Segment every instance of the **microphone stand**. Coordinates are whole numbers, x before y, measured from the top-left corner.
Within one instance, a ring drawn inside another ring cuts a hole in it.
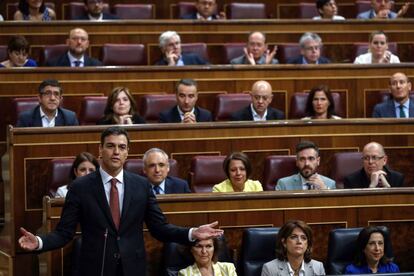
[[[101,274],[99,275],[103,276],[104,274],[105,259],[107,243],[108,231],[107,227],[105,230],[104,237],[104,245],[102,259]]]

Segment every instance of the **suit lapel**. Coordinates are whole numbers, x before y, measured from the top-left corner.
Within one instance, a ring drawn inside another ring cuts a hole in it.
[[[58,109],[58,115],[55,120],[55,126],[64,126],[65,124],[64,120],[64,116],[63,112],[59,107]]]
[[[171,189],[173,188],[171,184],[170,179],[167,177],[165,180],[164,193],[167,194],[172,192]]]
[[[302,186],[300,174],[296,174],[294,178],[294,185],[295,189],[299,189],[302,190],[303,188]]]
[[[409,110],[408,114],[409,112],[408,117],[410,118],[414,117],[414,104],[413,100],[410,99],[409,106]]]
[[[38,105],[34,110],[32,120],[33,118],[33,126],[38,126],[42,127],[43,126],[41,117],[40,112],[40,105]]]
[[[122,227],[122,225],[125,219],[126,219],[126,215],[128,212],[128,208],[129,208],[132,197],[133,192],[132,189],[133,186],[131,185],[132,179],[131,181],[129,173],[124,170],[124,197],[122,207],[121,222],[120,227]]]
[[[173,110],[173,122],[181,122],[181,118],[178,110],[178,106],[175,106]]]

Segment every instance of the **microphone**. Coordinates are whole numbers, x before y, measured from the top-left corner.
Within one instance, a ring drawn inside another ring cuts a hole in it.
[[[104,245],[102,258],[101,273],[100,275],[103,276],[104,274],[105,259],[107,243],[108,232],[108,228],[105,229],[104,238]]]

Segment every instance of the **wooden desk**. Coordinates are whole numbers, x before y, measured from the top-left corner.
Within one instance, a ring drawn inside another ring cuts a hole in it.
[[[329,231],[336,228],[365,227],[369,225],[386,225],[390,229],[395,261],[399,264],[402,271],[414,271],[412,260],[414,253],[412,249],[414,245],[414,234],[411,229],[414,225],[414,188],[395,188],[390,190],[332,190],[328,191],[280,192],[238,193],[218,194],[171,195],[159,196],[159,204],[171,223],[184,226],[191,226],[203,224],[218,220],[220,224],[220,228],[224,229],[226,239],[230,248],[240,257],[240,252],[243,229],[251,227],[280,227],[287,221],[291,219],[300,219],[306,221],[311,227],[313,231],[314,244],[312,257],[321,261],[326,261]],[[63,249],[44,254],[41,258],[47,266],[47,275],[59,276],[70,267],[70,246]],[[59,220],[63,201],[45,198],[43,202],[43,230],[49,232],[54,228]],[[161,268],[161,243],[153,239],[146,231],[145,236],[148,266],[151,270],[151,275],[157,275],[157,268]]]

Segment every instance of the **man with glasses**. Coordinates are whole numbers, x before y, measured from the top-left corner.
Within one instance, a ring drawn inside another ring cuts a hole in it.
[[[302,141],[296,145],[296,165],[298,169],[299,173],[286,177],[279,179],[275,188],[275,190],[311,190],[334,189],[336,188],[336,184],[334,180],[319,174],[317,172],[320,162],[319,149],[313,142],[309,141]]]
[[[86,13],[75,19],[78,20],[89,20],[94,21],[111,20],[115,20],[120,19],[120,18],[116,16],[109,13],[103,12],[104,8],[104,4],[103,0],[84,0],[85,5],[86,9]]]
[[[40,104],[33,109],[22,112],[19,116],[16,126],[19,127],[46,127],[79,125],[75,112],[59,107],[63,97],[62,96],[63,92],[62,88],[57,80],[44,80],[40,85],[38,90],[39,92],[38,97],[39,103]]]
[[[387,156],[382,145],[376,142],[371,142],[364,146],[363,153],[363,168],[349,175],[344,178],[344,188],[378,188],[382,187],[386,188],[403,186],[404,180],[404,175],[390,169],[386,166],[388,157]]]
[[[182,16],[181,19],[205,20],[209,21],[211,20],[222,19],[226,19],[226,16],[224,12],[220,12],[220,14],[216,14],[217,10],[217,5],[216,0],[197,0],[195,5],[196,7],[196,11],[192,13],[188,14]]]
[[[102,65],[100,61],[90,57],[86,54],[88,49],[89,45],[88,33],[84,30],[80,28],[76,28],[71,30],[69,34],[69,38],[65,41],[68,46],[68,51],[56,59],[54,60],[47,61],[46,66],[56,66],[75,67],[98,66]]]
[[[321,56],[322,43],[322,39],[318,34],[314,33],[307,32],[302,35],[299,41],[300,51],[301,55],[288,59],[287,62],[289,64],[326,64],[331,62],[328,58]]]
[[[407,2],[406,2],[397,13],[391,11],[392,6],[395,2],[391,0],[371,0],[371,9],[365,12],[363,12],[357,15],[357,19],[393,19],[401,17],[403,17],[406,13],[411,3]]]
[[[377,118],[410,118],[414,117],[414,102],[410,100],[409,94],[412,88],[411,82],[407,76],[404,73],[398,72],[393,74],[389,82],[389,87],[391,91],[392,98],[382,103],[377,104],[374,108],[373,112],[372,117]]]
[[[283,112],[277,109],[273,108],[269,106],[273,99],[272,88],[269,82],[261,80],[254,83],[250,92],[252,103],[244,108],[236,112],[231,115],[231,121],[258,121],[277,120],[284,119],[285,117]]]

